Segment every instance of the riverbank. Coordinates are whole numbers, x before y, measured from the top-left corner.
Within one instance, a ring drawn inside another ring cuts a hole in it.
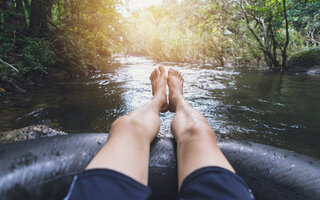
[[[4,69],[0,62],[0,96],[18,94],[27,92],[36,88],[48,86],[53,83],[58,82],[65,80],[69,80],[83,78],[92,76],[94,74],[107,71],[119,67],[119,63],[114,60],[114,56],[100,61],[100,65],[98,66],[88,65],[84,68],[75,68],[71,66],[67,66],[63,63],[46,67],[46,73],[38,76],[33,75],[31,76],[21,74],[21,73],[11,69],[10,68]]]

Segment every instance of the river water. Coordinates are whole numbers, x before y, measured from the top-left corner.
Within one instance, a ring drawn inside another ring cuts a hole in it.
[[[251,68],[215,67],[208,65],[201,66],[188,64],[161,63],[168,68],[172,67],[178,69],[183,75],[185,80],[184,89],[184,94],[188,102],[197,109],[202,112],[217,135],[218,139],[235,139],[266,144],[291,150],[308,155],[320,158],[320,76],[315,76],[304,74],[284,74]],[[116,61],[121,65],[117,67],[112,67],[104,72],[93,75],[89,78],[56,82],[44,87],[31,90],[24,94],[0,96],[0,132],[37,124],[47,124],[52,128],[71,133],[108,132],[113,121],[117,118],[147,103],[152,97],[149,75],[157,64],[150,60],[140,57],[117,57]],[[159,136],[171,137],[170,124],[174,114],[169,112],[161,115],[162,123]]]

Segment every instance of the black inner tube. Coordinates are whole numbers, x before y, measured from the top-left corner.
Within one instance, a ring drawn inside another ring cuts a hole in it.
[[[40,199],[63,199],[66,195],[74,175],[82,172],[88,163],[104,144],[107,138],[107,134],[89,133],[91,134],[74,134],[66,136],[58,136],[9,144],[0,145],[0,195],[1,199],[9,200],[14,199],[31,199],[35,200]],[[278,200],[289,199],[291,200],[320,199],[320,161],[314,158],[309,157],[289,151],[260,144],[228,140],[219,143],[219,146],[238,174],[244,178],[258,200]],[[149,169],[149,186],[153,189],[152,199],[176,199],[177,189],[176,146],[175,141],[171,138],[156,138],[151,145]]]

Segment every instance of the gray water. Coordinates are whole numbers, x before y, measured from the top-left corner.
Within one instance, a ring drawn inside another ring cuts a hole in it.
[[[208,65],[201,66],[188,64],[162,63],[166,68],[172,67],[178,69],[183,75],[185,80],[184,89],[184,95],[189,103],[204,114],[219,139],[233,139],[256,142],[275,146],[320,158],[320,77],[303,74],[282,74],[253,68],[215,67]],[[24,94],[4,96],[0,96],[0,132],[37,124],[46,124],[52,128],[71,133],[100,132],[108,132],[113,121],[117,118],[147,103],[151,98],[151,87],[148,76],[157,64],[150,60],[139,57],[119,57],[115,60],[120,63],[120,67],[112,68],[100,73],[93,75],[89,78],[53,83],[42,88],[33,89]],[[170,124],[174,114],[169,112],[161,115],[162,125],[158,136],[171,137]]]

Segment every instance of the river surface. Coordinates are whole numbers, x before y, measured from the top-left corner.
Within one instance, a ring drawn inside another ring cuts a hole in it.
[[[320,76],[312,76],[305,74],[284,74],[251,68],[215,67],[208,65],[201,66],[188,64],[161,63],[168,68],[172,67],[178,69],[183,75],[185,80],[184,89],[184,94],[188,102],[197,109],[202,112],[217,135],[218,139],[235,139],[266,144],[291,150],[308,155],[320,158]],[[0,96],[0,132],[16,129],[31,125],[42,124],[48,125],[52,128],[71,133],[108,132],[113,121],[117,118],[147,103],[152,97],[149,75],[158,63],[141,57],[117,57],[116,61],[121,65],[117,67],[112,67],[104,72],[99,73],[87,78],[57,82],[48,86],[31,90],[24,94]],[[172,137],[170,124],[174,114],[169,112],[161,115],[162,123],[159,136]]]

